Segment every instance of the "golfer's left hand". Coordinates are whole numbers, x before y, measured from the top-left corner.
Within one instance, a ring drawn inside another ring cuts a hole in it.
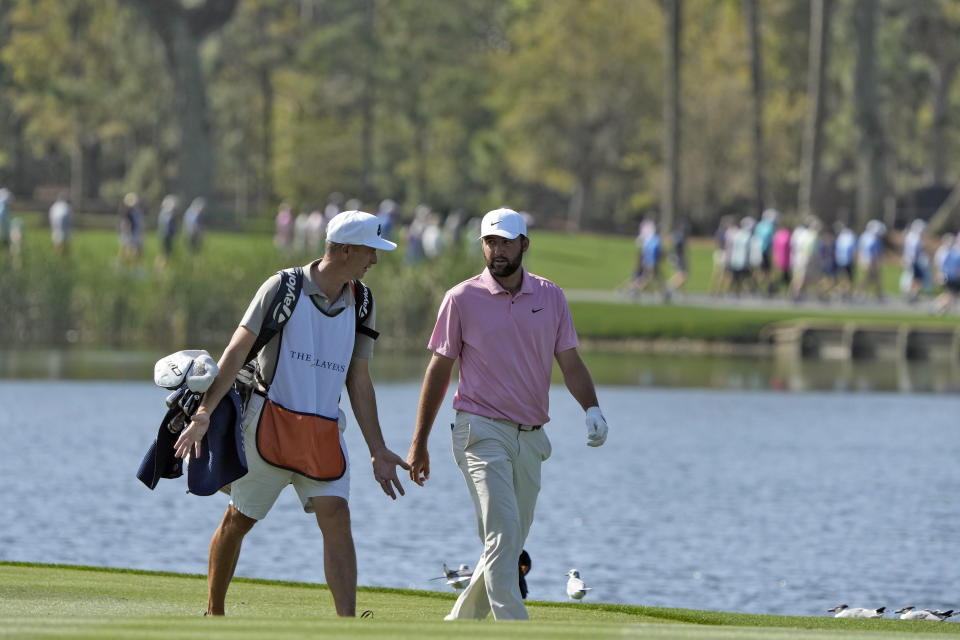
[[[587,445],[593,447],[597,447],[603,445],[607,437],[608,427],[599,407],[595,406],[587,409],[586,411]]]
[[[395,500],[396,496],[394,489],[394,485],[401,496],[405,494],[402,486],[399,480],[396,470],[398,466],[405,470],[409,470],[409,466],[399,455],[384,447],[373,452],[371,460],[373,466],[374,478],[381,487],[385,494]]]

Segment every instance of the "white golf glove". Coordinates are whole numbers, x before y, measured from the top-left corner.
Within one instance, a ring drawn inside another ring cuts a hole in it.
[[[608,430],[608,426],[598,406],[587,408],[586,413],[587,441],[588,446],[597,447],[603,445],[607,437]]]

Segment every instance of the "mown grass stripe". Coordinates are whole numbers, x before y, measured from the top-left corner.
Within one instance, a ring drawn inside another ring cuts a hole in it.
[[[759,615],[607,603],[529,601],[531,623],[444,623],[442,619],[455,596],[451,593],[362,586],[358,591],[358,610],[374,610],[374,618],[338,619],[333,612],[332,600],[326,585],[239,577],[230,589],[227,618],[214,620],[202,617],[206,596],[206,581],[203,575],[132,569],[23,562],[0,562],[0,638],[201,638],[205,639],[342,637],[351,638],[523,638],[598,638],[615,637],[674,638],[689,640],[724,638],[878,638],[904,632],[949,636],[960,634],[959,624],[892,620],[840,620],[829,617]]]

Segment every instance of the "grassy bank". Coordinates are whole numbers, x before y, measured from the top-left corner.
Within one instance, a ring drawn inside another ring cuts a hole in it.
[[[310,256],[286,254],[274,248],[268,234],[209,233],[201,254],[189,256],[181,245],[167,264],[160,265],[156,236],[147,236],[144,255],[135,265],[119,261],[115,233],[87,229],[75,235],[69,256],[54,256],[45,232],[30,233],[18,267],[7,253],[0,253],[0,298],[3,302],[0,348],[27,346],[67,346],[178,349],[187,346],[218,350],[225,344],[259,284],[269,274],[282,267],[306,262]],[[767,325],[801,317],[886,322],[956,324],[955,318],[926,319],[922,317],[775,309],[728,309],[573,302],[571,307],[579,332],[583,338],[604,340],[678,338],[714,341],[755,342]],[[448,287],[477,272],[482,266],[476,245],[412,266],[407,263],[402,250],[380,253],[380,263],[368,273],[367,281],[375,290],[383,347],[421,347],[427,341],[442,295]],[[534,232],[526,266],[568,289],[616,290],[627,282],[637,256],[632,237]],[[693,293],[704,293],[709,287],[712,246],[708,240],[690,242],[691,275],[686,289]],[[893,294],[900,267],[893,258],[885,266],[884,279]]]
[[[577,602],[528,602],[531,623],[442,622],[455,596],[447,593],[379,588],[360,588],[358,595],[358,611],[371,610],[372,618],[339,619],[334,615],[331,596],[324,585],[245,579],[234,580],[228,599],[227,618],[204,618],[206,589],[205,576],[95,568],[0,562],[0,638],[160,638],[181,637],[210,639],[335,637],[342,638],[525,638],[534,639],[630,637],[696,639],[729,638],[881,638],[902,632],[955,636],[960,634],[960,624],[891,620],[840,620],[827,617],[775,616]]]
[[[892,325],[905,324],[929,326],[956,326],[959,319],[951,316],[919,316],[915,314],[901,314],[879,313],[867,311],[827,310],[822,311],[778,309],[726,309],[687,307],[668,305],[634,305],[599,303],[571,302],[570,307],[581,337],[603,340],[644,339],[663,339],[674,340],[686,338],[699,340],[741,343],[754,343],[763,338],[768,328],[777,323],[800,320],[836,322],[855,321],[871,325]]]

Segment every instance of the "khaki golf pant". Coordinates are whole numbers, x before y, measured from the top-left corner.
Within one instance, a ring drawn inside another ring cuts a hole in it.
[[[480,538],[483,543],[483,553],[476,566],[470,583],[460,595],[447,619],[483,619],[491,612],[496,620],[527,620],[528,616],[519,588],[518,560],[533,521],[535,506],[540,487],[541,465],[551,454],[551,446],[545,430],[521,431],[517,424],[458,411],[452,431],[452,446],[455,459],[463,474],[475,508]]]

